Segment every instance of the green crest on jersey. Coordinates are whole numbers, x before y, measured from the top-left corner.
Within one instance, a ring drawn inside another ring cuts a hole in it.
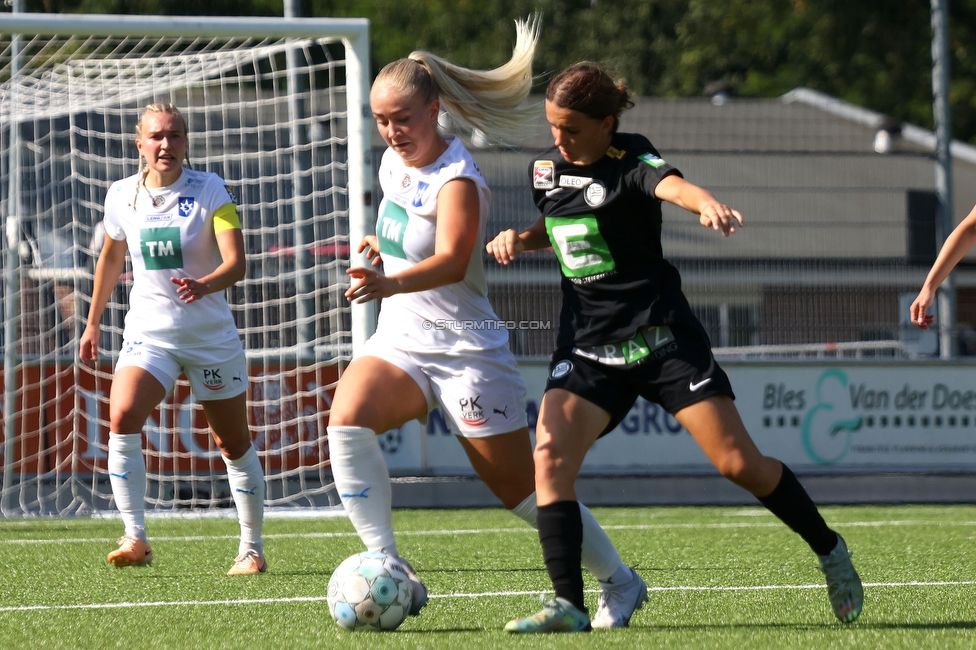
[[[655,168],[665,165],[666,161],[652,153],[648,153],[638,156],[638,159],[646,163]]]
[[[403,249],[403,240],[409,219],[409,216],[404,208],[388,200],[384,204],[382,212],[378,219],[376,232],[379,242],[381,255],[406,259],[406,255]]]
[[[574,278],[581,278],[608,272],[615,269],[615,262],[610,253],[608,245],[600,232],[595,215],[587,214],[570,217],[546,217],[545,222],[548,235],[561,266],[564,276]]]
[[[179,268],[183,266],[180,227],[161,227],[159,228],[144,228],[140,230],[140,244],[146,270],[157,270]]]

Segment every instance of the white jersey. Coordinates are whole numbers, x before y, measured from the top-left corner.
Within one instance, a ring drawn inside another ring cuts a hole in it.
[[[185,169],[177,181],[168,187],[147,189],[141,186],[141,173],[113,183],[106,198],[104,221],[106,237],[126,241],[133,268],[134,277],[125,322],[124,339],[129,340],[148,340],[161,347],[174,348],[206,345],[238,337],[236,326],[223,290],[209,294],[189,304],[184,303],[177,295],[177,287],[170,278],[190,277],[198,279],[214,271],[221,262],[214,230],[213,215],[220,207],[236,202],[225,182],[216,174]]]
[[[509,332],[498,325],[498,320],[488,300],[480,244],[483,240],[490,196],[490,192],[477,166],[459,138],[448,135],[448,149],[432,164],[421,168],[407,167],[395,151],[387,149],[381,161],[379,179],[383,194],[376,231],[386,275],[400,273],[434,254],[435,244],[438,193],[447,182],[459,178],[470,179],[477,186],[480,204],[477,243],[469,261],[465,277],[459,282],[423,291],[399,294],[383,299],[376,333],[401,350],[456,351],[491,348],[507,345]]]

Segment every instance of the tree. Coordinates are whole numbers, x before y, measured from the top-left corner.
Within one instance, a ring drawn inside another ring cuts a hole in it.
[[[698,94],[707,82],[723,78],[740,96],[761,97],[777,96],[799,86],[810,87],[851,102],[910,121],[931,125],[931,34],[928,3],[914,2],[891,3],[887,0],[794,0],[789,3],[778,0],[689,0],[688,9],[676,24],[679,54],[656,88],[663,94],[682,96]]]
[[[710,82],[722,80],[740,97],[774,97],[803,85],[906,121],[932,128],[930,7],[927,0],[573,0],[302,0],[302,14],[314,16],[364,16],[371,21],[373,70],[416,49],[427,49],[467,68],[491,68],[507,60],[514,42],[513,20],[542,11],[543,27],[535,68],[541,74],[540,87],[551,74],[578,60],[589,59],[605,64],[637,93],[679,97],[699,96]],[[976,0],[953,0],[950,5],[952,67],[951,102],[955,137],[976,143]],[[25,0],[28,11],[212,15],[283,15],[281,0],[218,0],[205,4],[182,0]]]

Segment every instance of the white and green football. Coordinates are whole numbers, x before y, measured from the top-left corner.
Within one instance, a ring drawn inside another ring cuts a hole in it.
[[[331,615],[338,625],[351,631],[393,631],[406,619],[412,600],[412,585],[399,559],[380,552],[362,552],[349,557],[336,568],[329,581],[327,601]]]

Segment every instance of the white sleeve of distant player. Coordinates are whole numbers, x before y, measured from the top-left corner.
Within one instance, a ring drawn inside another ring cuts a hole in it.
[[[118,186],[114,185],[110,187],[104,206],[103,223],[106,236],[118,241],[126,239],[125,232],[118,214],[120,202],[119,200],[121,193]]]
[[[391,149],[387,149],[382,156],[378,172],[378,178],[381,191],[385,194],[389,192],[389,188],[388,183],[391,172],[390,170],[393,163],[390,156],[397,155]]]

